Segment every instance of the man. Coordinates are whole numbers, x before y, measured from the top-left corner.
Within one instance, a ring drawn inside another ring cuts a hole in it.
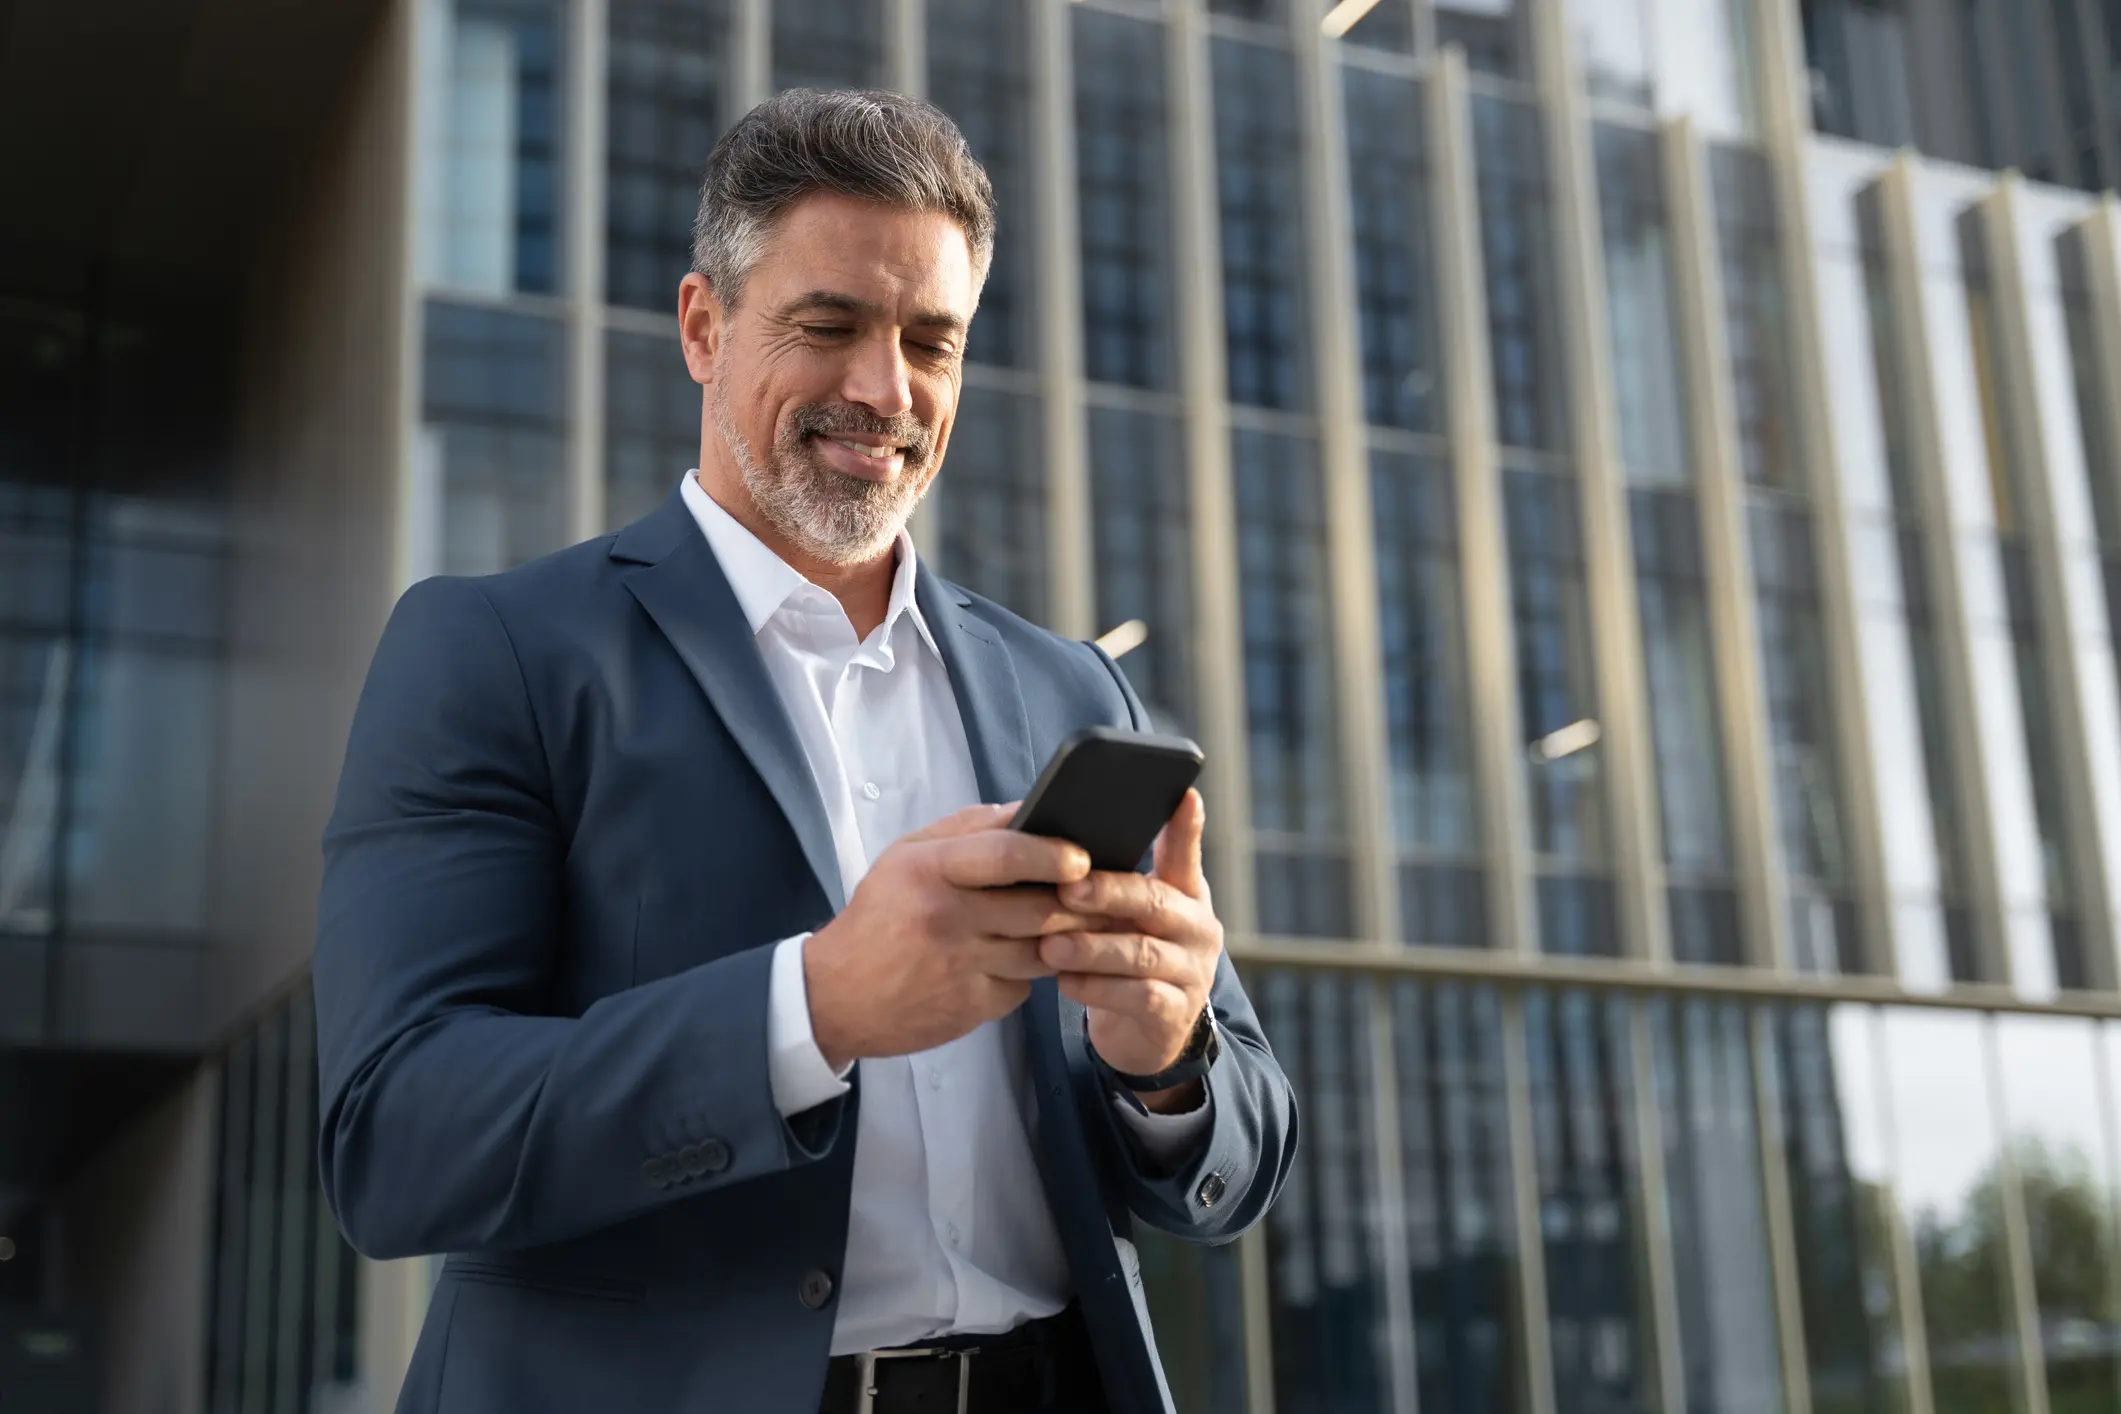
[[[685,358],[704,390],[700,464],[662,508],[625,530],[488,579],[430,579],[407,592],[383,634],[354,723],[327,851],[316,960],[324,1185],[349,1241],[374,1258],[448,1251],[399,1407],[411,1411],[1060,1411],[1146,1414],[1171,1407],[1145,1314],[1132,1220],[1199,1242],[1227,1242],[1261,1218],[1287,1171],[1296,1133],[1291,1095],[1228,962],[1200,863],[1202,803],[1191,794],[1157,840],[1151,874],[1092,872],[1081,848],[1004,828],[1051,749],[1083,725],[1143,725],[1143,710],[1108,656],[1033,627],[919,566],[904,523],[943,461],[961,389],[964,343],[993,246],[992,189],[953,124],[932,106],[892,95],[795,91],[748,114],[712,154],[678,311]]]

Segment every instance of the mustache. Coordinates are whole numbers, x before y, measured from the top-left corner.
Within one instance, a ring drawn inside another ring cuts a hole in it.
[[[925,466],[934,448],[934,434],[930,428],[910,412],[887,418],[857,405],[845,402],[830,404],[809,404],[796,408],[789,418],[789,441],[799,442],[813,436],[844,436],[859,435],[901,447],[908,468]]]

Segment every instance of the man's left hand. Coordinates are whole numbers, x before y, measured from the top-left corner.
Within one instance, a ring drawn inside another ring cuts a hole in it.
[[[1052,933],[1041,942],[1040,959],[1057,971],[1060,993],[1087,1006],[1090,1040],[1098,1055],[1113,1069],[1132,1074],[1154,1074],[1174,1064],[1183,1053],[1209,996],[1223,949],[1223,929],[1214,912],[1202,865],[1203,802],[1197,790],[1190,790],[1156,839],[1151,874],[1100,870],[1058,889],[1060,902],[1069,910],[1123,920],[1133,932]],[[1180,1113],[1200,1103],[1199,1080],[1168,1090],[1140,1095],[1151,1110]]]

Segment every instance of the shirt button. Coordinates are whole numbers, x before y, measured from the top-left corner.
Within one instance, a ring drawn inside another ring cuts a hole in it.
[[[931,1066],[928,1071],[928,1080],[932,1090],[940,1090],[943,1086],[943,1076],[939,1069]]]
[[[879,800],[882,793],[880,788],[874,781],[863,783],[862,792],[865,798],[871,801]]]
[[[960,1231],[954,1223],[947,1226],[947,1236],[950,1245],[954,1248],[960,1244]]]

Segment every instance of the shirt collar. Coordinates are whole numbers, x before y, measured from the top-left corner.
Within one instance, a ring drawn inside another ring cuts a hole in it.
[[[687,472],[680,487],[682,498],[720,564],[755,636],[797,591],[812,584],[705,492],[694,470]],[[940,651],[916,600],[917,564],[913,540],[902,528],[895,541],[896,561],[892,590],[883,624],[886,639],[902,613],[910,618],[922,640],[940,657]]]

